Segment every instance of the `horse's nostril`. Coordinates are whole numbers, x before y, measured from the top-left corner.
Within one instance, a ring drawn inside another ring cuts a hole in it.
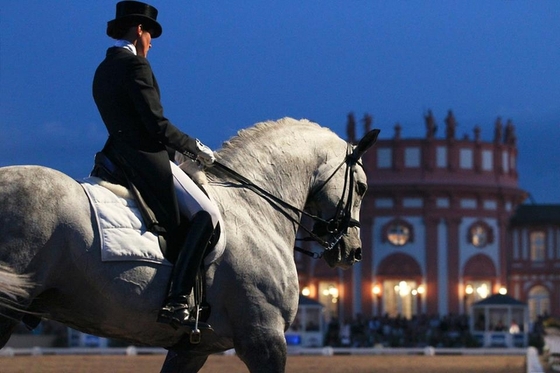
[[[354,257],[356,261],[361,261],[362,259],[362,252],[361,248],[359,248],[355,250]]]

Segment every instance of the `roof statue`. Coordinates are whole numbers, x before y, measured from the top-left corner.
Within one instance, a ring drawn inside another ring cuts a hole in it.
[[[511,119],[507,121],[505,129],[504,142],[504,144],[509,145],[516,145],[516,141],[515,128]]]
[[[347,115],[347,138],[350,143],[354,144],[356,141],[356,135],[355,128],[356,124],[354,115],[352,112]]]
[[[366,113],[365,115],[364,113],[364,118],[363,118],[365,133],[369,133],[371,130],[371,126],[373,122],[373,118],[370,114]]]
[[[503,126],[501,121],[501,117],[497,117],[495,124],[495,129],[494,142],[497,144],[501,142],[502,141],[503,133]]]
[[[395,130],[395,134],[394,139],[396,140],[400,140],[401,138],[401,132],[402,128],[400,124],[398,123],[397,122],[394,128]]]
[[[453,111],[449,109],[447,117],[445,118],[446,128],[446,138],[449,139],[454,139],[455,137],[456,126],[457,126],[456,120],[452,112]]]
[[[426,130],[426,137],[431,140],[434,136],[437,130],[437,125],[435,121],[435,119],[431,110],[428,110],[428,114],[426,116],[425,114]]]

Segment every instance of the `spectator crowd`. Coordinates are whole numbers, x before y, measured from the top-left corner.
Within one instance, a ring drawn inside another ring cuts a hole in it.
[[[470,332],[468,315],[448,315],[444,316],[434,315],[429,316],[424,314],[413,317],[409,319],[400,316],[394,317],[384,316],[367,319],[358,314],[353,320],[346,320],[341,324],[337,318],[331,319],[327,326],[324,343],[325,346],[338,347],[424,347],[428,346],[437,347],[480,347],[479,342]],[[533,325],[533,333],[542,334],[541,319]]]

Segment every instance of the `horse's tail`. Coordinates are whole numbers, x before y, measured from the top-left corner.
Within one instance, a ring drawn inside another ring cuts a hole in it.
[[[28,296],[28,289],[32,286],[28,276],[14,273],[12,269],[3,264],[0,264],[0,307],[3,307],[16,310],[22,310],[18,307],[17,298],[20,297],[24,297]]]

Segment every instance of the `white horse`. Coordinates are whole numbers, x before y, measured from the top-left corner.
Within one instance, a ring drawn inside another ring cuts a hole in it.
[[[187,331],[156,322],[157,314],[165,296],[171,267],[145,262],[100,262],[100,237],[94,226],[90,204],[81,186],[74,180],[55,170],[36,166],[0,167],[0,262],[4,262],[16,273],[28,276],[33,285],[23,289],[28,293],[15,293],[22,309],[62,323],[89,334],[125,340],[135,344],[166,347],[169,351],[162,372],[197,372],[204,364],[209,354],[233,348],[251,372],[284,372],[287,350],[284,333],[294,318],[298,307],[298,278],[294,261],[294,244],[303,213],[317,222],[315,232],[308,230],[326,249],[323,257],[330,266],[347,268],[361,258],[361,243],[359,235],[359,209],[368,184],[359,158],[375,141],[378,131],[371,131],[356,148],[342,140],[331,131],[308,121],[285,118],[276,122],[262,123],[243,131],[227,142],[217,153],[219,164],[206,172],[209,183],[205,188],[221,209],[227,241],[223,255],[206,268],[206,298],[211,307],[208,323],[212,325],[214,332],[203,333],[201,343],[190,343]],[[23,313],[0,307],[0,336],[0,347],[6,343]],[[1,275],[0,280],[11,294],[13,277]]]

